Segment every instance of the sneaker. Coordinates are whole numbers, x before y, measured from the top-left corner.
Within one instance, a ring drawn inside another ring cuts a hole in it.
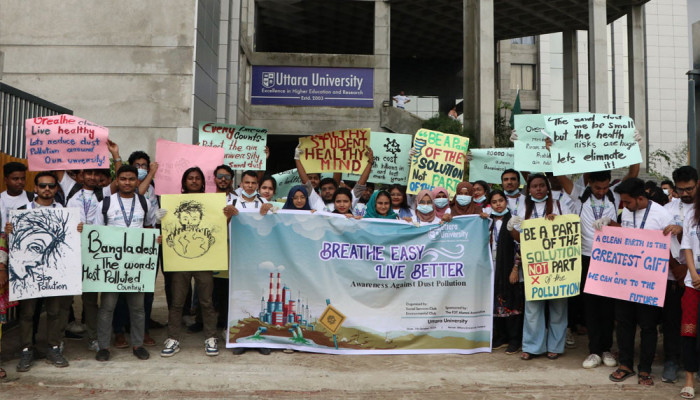
[[[207,356],[215,356],[219,354],[218,347],[218,341],[216,338],[212,337],[210,338],[205,340],[205,352]]]
[[[235,355],[239,355],[243,354],[246,350],[246,348],[238,347],[233,349],[232,352]]]
[[[521,347],[520,344],[509,344],[507,348],[506,349],[505,354],[510,355],[512,355],[518,353]]]
[[[29,348],[24,348],[22,351],[20,360],[16,368],[17,372],[26,372],[30,370],[33,364],[34,358],[33,350]]]
[[[97,353],[95,358],[97,361],[104,362],[108,361],[110,358],[110,351],[107,349],[100,349]]]
[[[167,338],[164,344],[164,348],[160,353],[162,357],[168,357],[172,356],[178,352],[180,351],[179,342],[178,340]]]
[[[587,356],[582,365],[584,369],[585,368],[587,369],[594,368],[600,366],[602,362],[601,357],[596,354],[589,354],[591,355]]]
[[[72,321],[74,322],[70,322],[66,327],[66,330],[76,334],[81,334],[85,332],[86,331],[85,327],[81,324],[75,321]]]
[[[122,333],[117,333],[115,336],[114,343],[114,347],[121,349],[128,348],[129,346],[124,334]]]
[[[150,355],[148,351],[143,347],[142,346],[133,349],[133,353],[137,358],[141,360],[145,360],[149,359]]]
[[[605,365],[609,367],[615,367],[619,364],[618,363],[616,359],[611,352],[603,352],[602,356],[602,360]]]
[[[662,376],[662,382],[667,383],[673,383],[677,382],[678,378],[678,365],[673,361],[665,361]]]
[[[83,336],[79,334],[77,334],[69,330],[65,330],[64,332],[64,336],[66,339],[77,340],[82,340],[83,338]]]
[[[50,347],[47,353],[46,358],[46,362],[55,366],[59,368],[68,367],[69,363],[63,356],[61,350],[58,345],[53,347]]]
[[[260,354],[264,355],[268,355],[271,354],[271,349],[267,348],[259,348],[258,350]]]
[[[98,341],[96,340],[90,340],[88,344],[88,350],[97,352],[99,349]]]
[[[576,341],[574,336],[570,329],[567,329],[566,333],[565,346],[567,348],[576,348]]]

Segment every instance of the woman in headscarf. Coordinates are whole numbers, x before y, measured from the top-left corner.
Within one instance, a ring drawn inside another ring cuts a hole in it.
[[[433,194],[429,191],[424,189],[420,191],[415,198],[414,207],[415,218],[413,222],[419,225],[434,224],[451,221],[451,214],[445,214],[441,217],[438,217],[435,208]]]
[[[367,203],[366,210],[364,218],[393,219],[398,219],[398,215],[393,210],[391,206],[391,198],[389,193],[384,190],[380,190],[374,192]]]
[[[450,214],[449,201],[448,193],[446,189],[442,187],[437,187],[432,190],[432,196],[435,212],[435,216],[441,219],[446,214]]]
[[[468,182],[462,182],[457,185],[456,192],[450,205],[451,216],[479,214],[482,212],[482,207],[476,204],[473,200],[473,185]]]
[[[307,188],[303,185],[296,185],[290,189],[285,203],[283,207],[284,210],[304,210],[311,211],[311,208],[309,204]]]

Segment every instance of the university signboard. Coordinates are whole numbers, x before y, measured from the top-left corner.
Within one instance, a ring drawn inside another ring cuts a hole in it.
[[[254,105],[324,106],[353,107],[373,107],[373,68],[328,68],[306,67],[266,66],[253,66],[251,102]]]

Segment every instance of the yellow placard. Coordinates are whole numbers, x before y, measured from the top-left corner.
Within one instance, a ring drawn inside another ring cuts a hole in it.
[[[520,235],[521,245],[521,257],[525,287],[526,301],[541,300],[570,297],[579,294],[581,277],[581,243],[580,216],[573,214],[557,216],[551,221],[544,218],[536,218],[523,221]]]
[[[338,329],[342,326],[342,324],[346,318],[345,315],[340,312],[332,306],[328,305],[324,311],[319,319],[319,321],[323,326],[334,334],[337,333]]]
[[[412,194],[418,194],[422,189],[432,190],[438,187],[443,187],[448,191],[450,199],[455,195],[457,185],[464,180],[464,166],[466,159],[466,155],[469,144],[469,138],[420,128],[415,135],[413,146],[415,153],[411,160],[407,193]]]
[[[164,271],[228,271],[228,261],[227,220],[223,213],[226,202],[224,193],[203,193],[199,194],[165,195],[161,196],[161,206],[168,212],[161,222],[162,228],[162,240],[164,263]]]
[[[367,157],[364,151],[370,142],[370,129],[351,129],[327,132],[322,134],[299,138],[301,152],[300,160],[307,173],[315,173],[332,172],[361,174],[367,164]]]

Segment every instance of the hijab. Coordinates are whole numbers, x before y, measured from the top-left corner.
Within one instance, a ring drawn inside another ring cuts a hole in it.
[[[433,205],[435,210],[435,214],[438,218],[442,218],[449,206],[449,195],[446,189],[442,187],[437,187],[432,190],[432,194],[431,197],[433,201]],[[437,197],[439,193],[444,193],[447,197],[448,201],[448,205],[440,209],[435,204],[435,200]]]
[[[297,185],[292,187],[289,192],[285,203],[282,209],[289,210],[311,210],[309,203],[309,198],[308,193],[304,185]],[[306,202],[302,208],[296,208],[293,202],[293,196],[298,192],[300,192],[306,196]]]
[[[467,190],[467,195],[473,196],[473,185],[468,182],[460,182],[457,186],[455,195],[452,200],[450,204],[451,213],[453,216],[466,215],[479,214],[482,212],[482,208],[474,202],[473,197],[471,202],[467,206],[462,206],[457,203],[456,198],[461,192],[465,187]]]
[[[392,219],[398,219],[398,215],[394,212],[390,204],[389,210],[386,216],[380,215],[376,209],[376,205],[377,197],[381,194],[385,195],[389,200],[390,203],[391,198],[388,192],[384,190],[380,190],[374,192],[367,203],[366,208],[366,212],[363,218],[369,218]]]
[[[413,207],[416,216],[420,222],[433,222],[436,216],[436,210],[434,202],[434,197],[432,193],[425,189],[419,192],[414,201]],[[433,203],[433,211],[427,214],[420,213],[417,208],[420,202],[425,196],[428,195]]]

